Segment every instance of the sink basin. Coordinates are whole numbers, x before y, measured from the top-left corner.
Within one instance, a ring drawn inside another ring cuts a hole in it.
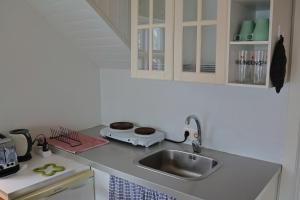
[[[182,151],[174,150],[161,150],[161,151],[151,154],[137,161],[138,166],[160,173],[177,178],[187,180],[197,180],[202,179],[208,176],[218,169],[221,164],[215,159],[197,154],[190,153]]]

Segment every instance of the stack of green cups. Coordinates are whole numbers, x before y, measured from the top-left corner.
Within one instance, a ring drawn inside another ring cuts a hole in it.
[[[240,33],[234,36],[234,40],[237,41],[268,41],[269,37],[269,19],[261,18],[258,19],[254,21],[252,20],[244,20],[241,26]]]

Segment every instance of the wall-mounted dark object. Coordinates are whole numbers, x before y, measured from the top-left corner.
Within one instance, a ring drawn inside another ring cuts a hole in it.
[[[280,38],[278,42],[276,43],[273,55],[271,64],[270,75],[271,81],[276,90],[277,93],[279,93],[284,85],[286,73],[286,66],[287,60],[286,53],[284,45],[284,39],[282,35],[280,35]]]

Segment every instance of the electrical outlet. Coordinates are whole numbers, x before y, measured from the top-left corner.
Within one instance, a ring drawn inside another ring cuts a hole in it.
[[[196,140],[198,137],[198,131],[195,129],[190,129],[190,133],[191,137],[192,140]]]
[[[189,136],[187,140],[189,142],[193,141],[194,139],[195,141],[198,135],[197,132],[197,130],[192,128],[188,126],[185,126],[184,128],[184,132],[188,131],[190,135]]]

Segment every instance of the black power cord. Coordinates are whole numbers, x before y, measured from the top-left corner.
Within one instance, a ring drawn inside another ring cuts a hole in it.
[[[190,134],[189,131],[185,131],[184,136],[184,140],[182,141],[175,141],[168,139],[164,139],[167,141],[178,144],[183,143],[186,141]]]
[[[39,134],[41,135],[37,135],[34,140],[33,143],[34,144],[36,142],[38,142],[37,146],[41,146],[42,147],[42,151],[45,152],[49,150],[49,148],[47,140],[45,135],[43,134]]]

